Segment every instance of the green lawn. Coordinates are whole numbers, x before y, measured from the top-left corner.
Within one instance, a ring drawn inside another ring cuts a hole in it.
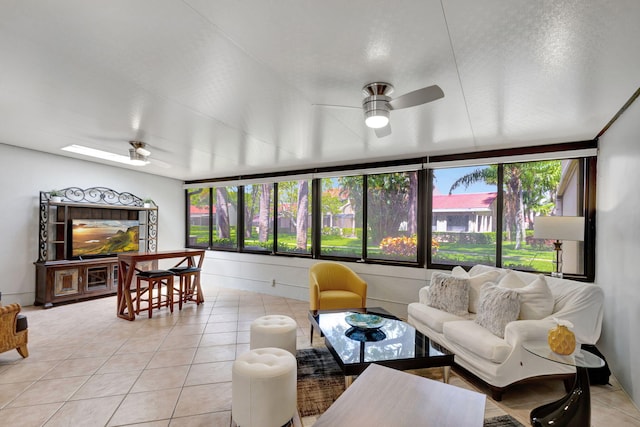
[[[454,265],[467,265],[480,264],[495,265],[495,258],[496,248],[494,244],[477,244],[441,243],[438,250],[431,259],[435,263]],[[503,267],[543,272],[549,272],[553,270],[552,262],[554,255],[553,248],[537,249],[525,244],[519,251],[514,249],[515,244],[511,242],[503,242]],[[328,235],[321,238],[323,255],[346,256],[360,257],[362,246],[361,240],[339,236]],[[296,249],[296,234],[279,234],[278,239],[278,251],[295,253],[300,251]],[[208,226],[190,226],[190,236],[196,236],[196,244],[203,245],[208,245]],[[413,260],[400,256],[384,255],[378,246],[367,246],[368,257],[401,261]],[[261,247],[267,250],[272,245],[272,241],[260,243],[256,233],[249,238],[245,239],[245,247]],[[236,227],[230,229],[231,239],[216,242],[219,246],[228,247],[236,247]],[[306,254],[311,251],[311,238],[309,234]]]
[[[484,264],[495,265],[495,257],[496,249],[494,244],[479,245],[452,243],[440,243],[440,247],[437,252],[431,259],[435,263],[463,265]],[[504,242],[502,248],[502,265],[506,268],[515,268],[523,270],[527,270],[545,272],[550,272],[553,268],[552,262],[554,255],[553,249],[547,248],[541,250],[533,248],[528,245],[524,245],[518,250],[515,249],[515,243],[511,242]]]

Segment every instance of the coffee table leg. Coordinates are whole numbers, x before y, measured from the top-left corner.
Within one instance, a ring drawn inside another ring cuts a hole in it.
[[[345,377],[345,390],[352,384],[353,380],[353,376],[348,375],[346,376]]]
[[[443,366],[443,382],[448,384],[449,383],[450,375],[450,366]]]

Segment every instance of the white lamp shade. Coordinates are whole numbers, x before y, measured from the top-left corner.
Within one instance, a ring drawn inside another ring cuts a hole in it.
[[[534,238],[543,239],[578,241],[584,241],[584,217],[568,216],[539,216],[534,218]]]

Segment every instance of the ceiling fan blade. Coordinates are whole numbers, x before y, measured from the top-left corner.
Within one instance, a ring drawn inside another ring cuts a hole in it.
[[[374,129],[375,133],[378,138],[383,138],[389,136],[391,133],[391,126],[389,123],[387,126],[380,128],[378,128]]]
[[[149,159],[150,163],[163,168],[167,169],[173,167],[169,163],[159,160],[149,157]]]
[[[323,104],[312,104],[313,107],[335,108],[344,109],[357,109],[361,110],[363,108],[361,107],[343,105]]]
[[[444,97],[444,93],[440,87],[436,85],[431,86],[416,90],[400,96],[388,102],[389,107],[393,110],[407,108],[427,103]]]

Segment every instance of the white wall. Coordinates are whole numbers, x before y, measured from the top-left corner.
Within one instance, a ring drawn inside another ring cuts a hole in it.
[[[640,408],[640,365],[637,361],[640,354],[640,277],[638,266],[640,257],[640,104],[637,100],[602,137],[599,144],[597,206],[596,283],[602,286],[605,294],[604,322],[599,347],[607,359],[613,372],[636,405]]]
[[[5,198],[0,209],[0,271],[2,275],[0,286],[3,304],[17,302],[23,305],[32,305],[35,298],[35,262],[38,258],[39,202],[39,192],[75,186],[80,188],[105,187],[121,192],[129,192],[140,197],[150,196],[159,205],[158,250],[184,248],[184,192],[181,181],[165,178],[130,170],[28,150],[0,144],[0,182]]]
[[[246,290],[308,301],[309,297],[308,278],[308,268],[319,260],[299,258],[211,251],[207,251],[202,280],[207,284],[216,284],[223,287]],[[417,301],[419,289],[427,284],[427,279],[432,272],[421,268],[398,267],[355,263],[345,263],[368,283],[367,305],[383,307],[395,315],[403,318],[407,318],[407,303]],[[277,283],[273,287],[273,280]]]

